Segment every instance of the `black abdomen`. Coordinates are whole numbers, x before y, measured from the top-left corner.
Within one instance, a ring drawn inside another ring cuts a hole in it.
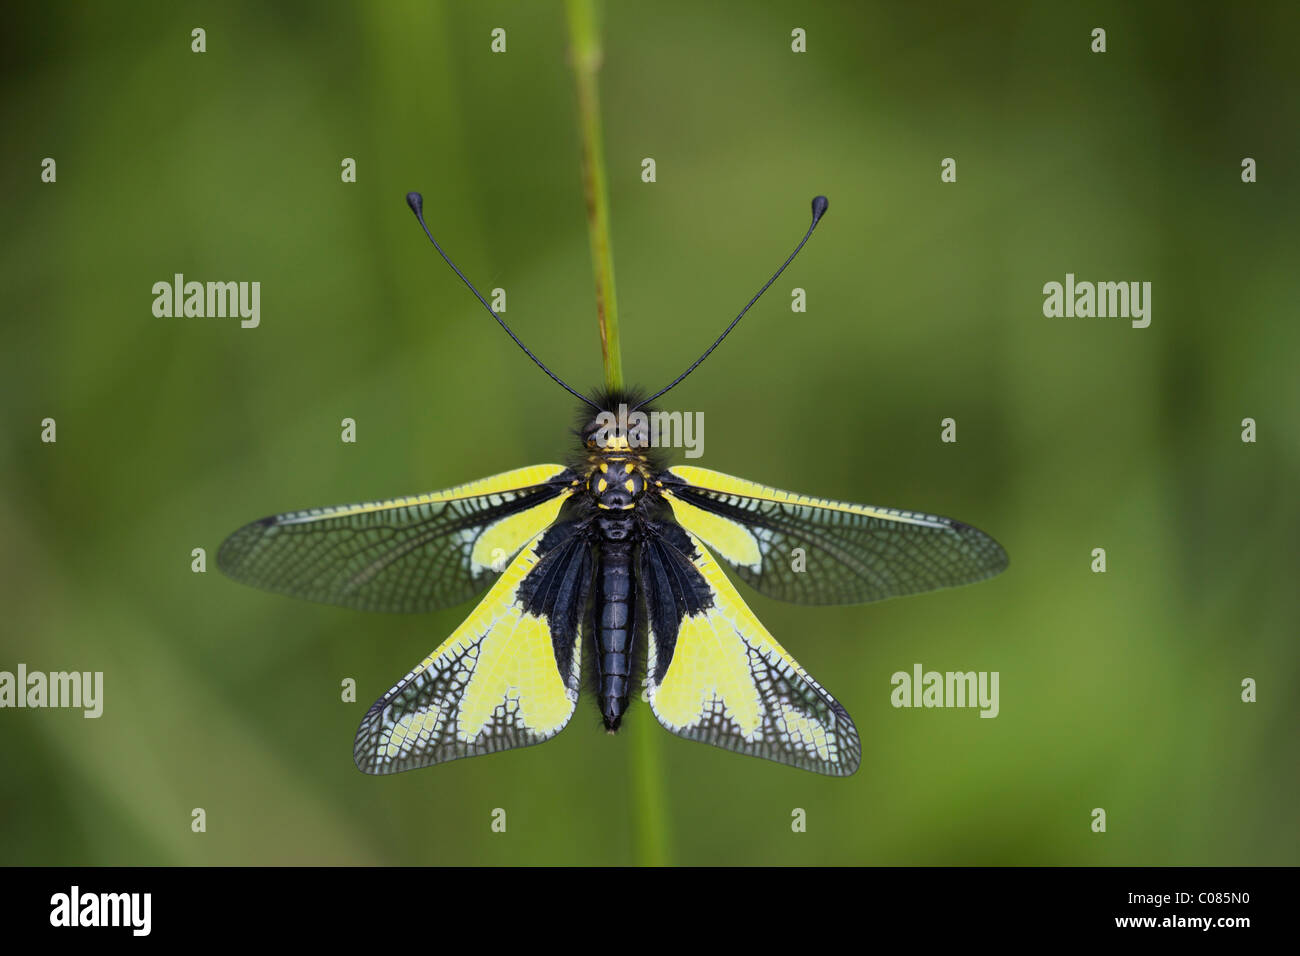
[[[637,626],[635,609],[637,605],[633,567],[632,518],[626,517],[600,519],[600,557],[592,594],[592,632],[595,638],[596,690],[605,727],[611,732],[617,729],[627,706],[630,690],[635,678],[634,658]]]

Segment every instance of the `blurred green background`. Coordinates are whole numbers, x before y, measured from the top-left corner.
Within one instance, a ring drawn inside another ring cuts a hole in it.
[[[811,494],[947,513],[991,531],[1012,555],[1008,573],[978,586],[858,608],[798,608],[743,592],[774,634],[852,713],[863,736],[863,769],[850,780],[827,779],[673,738],[638,706],[621,736],[607,738],[588,699],[563,735],[543,746],[382,779],[356,772],[350,743],[363,710],[456,627],[470,605],[423,617],[366,615],[239,587],[214,569],[223,536],[264,513],[435,489],[567,453],[573,403],[510,344],[427,246],[402,199],[419,188],[434,232],[481,289],[508,288],[508,321],[563,378],[594,387],[601,375],[564,9],[553,3],[242,4],[29,4],[12,12],[1,59],[7,207],[0,510],[0,669],[104,670],[106,712],[0,711],[0,862],[98,864],[632,863],[652,858],[636,761],[648,750],[667,857],[676,863],[1293,864],[1300,862],[1296,544],[1300,533],[1296,292],[1300,91],[1295,4],[992,4],[612,3],[605,9],[602,93],[624,355],[629,380],[656,388],[684,368],[748,299],[805,229],[809,198],[824,191],[832,210],[801,258],[667,407],[706,412],[705,465]],[[1001,672],[1001,714],[891,708],[889,675],[913,666]],[[179,271],[191,279],[261,281],[261,328],[241,330],[236,320],[154,318],[151,286]],[[1043,318],[1041,286],[1069,272],[1083,279],[1152,281],[1152,322]],[[939,443],[939,421],[957,419],[959,443]],[[808,289],[808,314],[790,313],[792,287]],[[358,444],[339,442],[341,418],[358,421]],[[1107,548],[1109,573],[1090,573],[1092,548]],[[190,572],[193,547],[208,548],[208,574]],[[1258,680],[1259,703],[1239,701],[1242,678]],[[507,29],[507,54],[488,51],[492,28]],[[1089,52],[1094,26],[1108,30],[1108,53]],[[1244,156],[1258,160],[1259,183],[1240,182]],[[1107,809],[1108,833],[1090,832],[1092,807]],[[957,159],[958,183],[940,183],[942,158]],[[43,157],[57,159],[57,184],[39,182]],[[58,444],[40,443],[44,417],[58,420]],[[1245,416],[1258,420],[1258,444],[1239,441]],[[358,702],[339,702],[342,678],[357,679]],[[207,834],[190,832],[191,808],[206,808]],[[807,30],[807,54],[790,52],[791,28]],[[357,159],[358,182],[340,182],[342,158]],[[808,811],[807,834],[791,833],[792,808]],[[507,809],[508,833],[490,832],[495,807]],[[640,182],[645,156],[656,158],[658,182]],[[189,51],[196,26],[207,30],[207,53]]]

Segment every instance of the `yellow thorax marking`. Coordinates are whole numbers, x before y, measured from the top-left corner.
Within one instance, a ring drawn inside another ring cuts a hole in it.
[[[586,472],[589,477],[597,469],[603,474],[608,474],[612,466],[622,465],[623,473],[630,476],[634,473],[639,473],[649,481],[650,477],[645,456],[633,453],[608,453],[594,452],[589,455],[588,461],[591,471]]]

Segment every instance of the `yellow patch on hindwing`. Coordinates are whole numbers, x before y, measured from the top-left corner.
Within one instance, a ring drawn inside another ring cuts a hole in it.
[[[700,508],[670,493],[667,497],[671,504],[676,520],[688,531],[707,542],[722,558],[736,565],[745,566],[757,572],[761,567],[763,559],[758,540],[744,525]]]
[[[451,674],[461,689],[455,697],[425,701],[420,709],[399,716],[379,740],[379,752],[395,759],[421,743],[450,732],[449,721],[455,720],[456,740],[467,745],[481,744],[481,735],[518,723],[539,740],[552,736],[566,725],[575,708],[581,649],[575,641],[571,674],[562,675],[558,668],[547,618],[526,613],[516,601],[521,581],[536,564],[540,533],[508,568],[466,620],[388,695],[388,708],[405,705],[403,690]]]

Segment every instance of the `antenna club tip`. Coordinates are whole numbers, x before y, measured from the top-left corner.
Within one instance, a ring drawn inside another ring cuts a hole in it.
[[[819,220],[828,210],[829,202],[826,196],[822,195],[814,197],[811,204],[813,220],[815,222]]]
[[[423,201],[422,194],[415,191],[406,193],[406,201],[409,207],[418,215],[422,214],[422,209]]]

